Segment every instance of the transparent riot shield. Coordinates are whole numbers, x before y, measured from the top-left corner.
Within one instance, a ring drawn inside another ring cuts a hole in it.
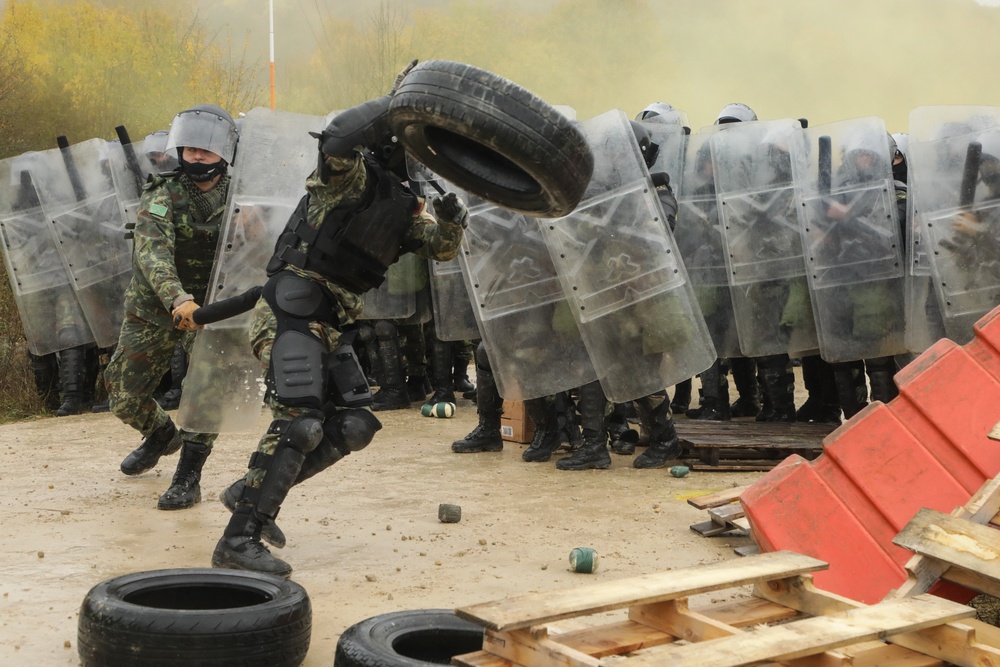
[[[678,125],[669,125],[652,122],[642,122],[643,126],[650,135],[651,141],[657,145],[656,154],[654,162],[648,170],[651,174],[660,173],[667,173],[670,178],[670,184],[676,196],[681,189],[684,172],[684,163],[688,136],[683,127]]]
[[[431,298],[436,337],[443,341],[479,339],[480,335],[471,300],[458,257],[448,261],[429,260]],[[407,167],[411,188],[426,199],[429,210],[433,213],[433,198],[453,190],[464,202],[472,201],[472,196],[446,181],[418,161],[408,158]]]
[[[943,211],[956,202],[946,193],[958,191],[964,166],[966,142],[945,140],[1000,126],[1000,107],[970,106],[924,106],[911,110],[909,125],[911,147],[908,159],[908,254],[905,297],[906,345],[911,352],[920,353],[941,338],[951,335],[946,331],[939,291],[932,273],[932,251],[927,241],[927,211]],[[959,338],[971,337],[971,327],[959,326],[957,334],[953,325],[952,330]],[[913,145],[920,146],[914,154]]]
[[[808,291],[788,144],[791,135],[800,129],[798,121],[786,119],[773,121],[732,123],[711,135],[710,144],[720,211],[727,269],[741,351],[745,356],[754,357],[786,353],[792,356],[812,355],[819,347]]]
[[[571,214],[560,219],[541,221],[542,232],[605,394],[613,402],[624,402],[659,392],[708,368],[717,356],[630,125],[623,111],[613,110],[580,124],[595,157],[594,175],[580,204]]]
[[[57,240],[51,229],[51,224],[41,207],[29,168],[31,160],[19,156],[0,161],[0,237],[6,270],[30,352],[39,356],[95,342],[71,284],[71,280],[57,250]]]
[[[35,154],[37,161],[32,168],[32,174],[43,209],[51,222],[58,241],[57,247],[72,281],[72,285],[98,346],[109,347],[116,345],[124,316],[124,294],[131,277],[131,247],[125,236],[124,218],[114,186],[107,142],[100,139],[93,139],[61,149],[55,149]]]
[[[791,141],[796,188],[799,199],[808,284],[818,336],[820,356],[832,363],[905,354],[903,310],[904,281],[902,230],[898,219],[887,132],[882,118],[868,117],[815,126],[792,134]]]
[[[427,278],[426,260],[409,253],[400,256],[399,260],[390,266],[386,274],[386,280],[377,288],[368,290],[363,296],[363,307],[358,319],[371,320],[403,320],[416,314],[418,293],[426,288]]]
[[[912,162],[918,168],[910,173],[913,186],[911,192],[928,258],[946,336],[963,345],[972,339],[974,322],[1000,303],[1000,126],[989,129],[935,140],[911,143]]]
[[[683,175],[679,187],[675,189],[678,201],[678,217],[674,237],[712,340],[718,355],[724,358],[743,356],[740,349],[732,300],[729,288],[724,248],[709,140],[711,133],[724,126],[712,126],[687,138]]]
[[[141,145],[131,144],[125,144],[115,141],[108,143],[110,166],[112,177],[118,200],[123,212],[123,217],[126,225],[129,229],[133,229],[137,219],[137,212],[144,185],[149,174],[154,171],[154,167],[143,150]]]
[[[473,304],[479,331],[486,346],[499,393],[508,400],[522,400],[546,396],[581,386],[597,379],[597,375],[561,286],[540,229],[538,220],[477,200],[468,202],[470,217],[459,258]]]
[[[308,133],[321,131],[325,125],[323,117],[281,112],[259,107],[251,110],[245,117],[236,162],[233,168],[230,196],[207,301],[211,303],[235,296],[266,282],[266,267],[278,237],[305,191],[305,180],[316,166],[317,143]],[[262,366],[250,351],[248,330],[252,314],[246,313],[208,326],[198,333],[190,359],[177,420],[180,426],[191,431],[217,433],[253,430],[260,414],[264,390]]]

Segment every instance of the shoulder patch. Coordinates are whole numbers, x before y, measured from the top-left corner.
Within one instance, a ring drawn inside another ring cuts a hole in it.
[[[165,217],[168,212],[167,207],[161,204],[154,203],[149,206],[149,210],[150,214],[160,217]]]

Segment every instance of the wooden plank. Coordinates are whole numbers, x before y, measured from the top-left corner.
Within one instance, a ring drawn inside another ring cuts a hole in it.
[[[728,504],[739,500],[740,495],[751,485],[742,485],[687,499],[688,503],[697,509],[704,510]]]
[[[783,661],[815,655],[839,647],[907,632],[912,632],[968,617],[976,613],[971,608],[930,595],[922,595],[909,598],[887,601],[871,606],[853,609],[835,614],[804,619],[781,625],[755,628],[736,635],[681,646],[669,645],[652,649],[629,660],[629,667],[706,667],[736,667],[767,661]]]
[[[759,545],[753,544],[735,548],[734,551],[738,556],[744,557],[756,555],[760,553]]]
[[[691,530],[705,537],[711,537],[721,535],[735,529],[730,526],[721,526],[713,521],[712,520],[689,525]]]
[[[685,460],[685,464],[693,471],[720,472],[767,472],[774,468],[781,461],[775,460],[772,462],[764,463],[757,461],[746,461],[738,462],[728,461],[724,464],[714,465]]]
[[[527,627],[570,617],[625,608],[638,603],[651,603],[749,584],[762,580],[788,577],[828,568],[824,562],[793,552],[779,551],[746,558],[604,582],[568,589],[530,594],[456,609],[456,615],[494,630],[508,630]]]
[[[887,639],[892,643],[961,667],[1000,667],[1000,630],[970,618],[959,623],[951,623],[913,633],[898,634]],[[827,614],[862,607],[863,603],[816,588],[810,576],[804,575],[784,580],[774,580],[756,585],[754,593],[762,598],[809,615]]]
[[[963,519],[924,508],[915,516],[893,540],[895,544],[922,555],[927,556],[981,575],[1000,584],[1000,531]]]
[[[942,576],[949,566],[941,561],[915,554],[906,564],[908,575],[907,580],[897,589],[888,593],[887,598],[902,597],[926,592]],[[951,512],[952,516],[971,521],[978,524],[984,524],[995,519],[1000,511],[1000,474],[985,483],[973,497],[963,507],[957,508]]]
[[[516,629],[502,632],[487,629],[484,634],[483,649],[488,651],[525,667],[599,667],[599,660],[570,647],[548,638],[547,630],[543,625],[526,629]]]
[[[731,523],[734,526],[744,531],[749,533],[751,529],[748,519],[744,517],[733,520]]]
[[[998,422],[991,430],[988,434],[988,438],[995,440],[1000,441],[1000,422]]]
[[[708,510],[709,516],[714,523],[724,526],[731,524],[734,520],[742,518],[745,514],[742,504],[738,502],[734,502],[729,504],[714,508]]]

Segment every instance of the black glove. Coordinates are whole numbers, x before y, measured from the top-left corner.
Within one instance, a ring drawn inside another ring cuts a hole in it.
[[[463,229],[467,227],[468,219],[468,211],[463,201],[459,199],[455,193],[450,192],[445,195],[436,197],[432,201],[435,215],[438,219],[460,225]]]

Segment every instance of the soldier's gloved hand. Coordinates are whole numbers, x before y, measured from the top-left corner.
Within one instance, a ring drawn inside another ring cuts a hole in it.
[[[195,323],[193,319],[193,313],[200,307],[193,299],[182,303],[175,308],[172,312],[175,328],[186,331],[195,331],[204,328],[200,325]]]
[[[419,60],[414,59],[398,74],[390,91],[390,95],[395,94],[407,74],[415,67]]]
[[[468,211],[463,201],[457,197],[456,193],[450,192],[445,195],[435,197],[432,202],[434,208],[435,216],[440,220],[460,225],[463,229],[467,227],[468,221]]]

